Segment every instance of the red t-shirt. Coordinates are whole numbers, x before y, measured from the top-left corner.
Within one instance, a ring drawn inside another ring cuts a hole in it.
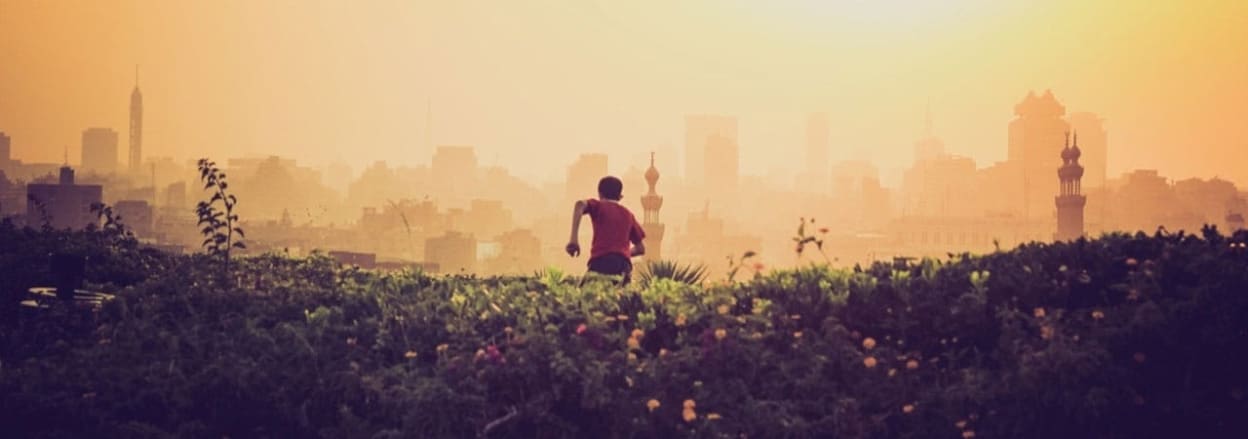
[[[590,216],[594,232],[590,255],[590,260],[609,253],[617,253],[626,257],[631,257],[630,243],[639,243],[644,239],[645,234],[642,228],[637,222],[633,214],[625,207],[618,203],[589,198],[586,202],[585,213]]]

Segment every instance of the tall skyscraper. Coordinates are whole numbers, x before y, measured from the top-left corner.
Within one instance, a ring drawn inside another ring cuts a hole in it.
[[[942,141],[933,134],[931,115],[929,110],[925,116],[925,125],[923,137],[916,141],[915,146],[915,161],[920,162],[934,160],[940,158],[944,155],[944,146]]]
[[[1024,218],[1046,220],[1052,218],[1053,209],[1048,200],[1051,195],[1051,178],[1053,170],[1061,165],[1060,158],[1061,149],[1056,146],[1061,144],[1064,133],[1069,132],[1069,125],[1061,118],[1065,113],[1065,107],[1057,101],[1051,92],[1046,90],[1042,96],[1037,96],[1031,91],[1015,108],[1016,117],[1009,125],[1008,159],[1021,173],[1022,187],[1018,189],[1015,207]]]
[[[6,164],[7,162],[11,160],[11,138],[3,132],[0,132],[0,165]]]
[[[83,131],[82,138],[81,166],[85,171],[103,174],[110,174],[117,171],[118,159],[118,135],[116,131],[106,128],[89,128]]]
[[[136,174],[141,173],[142,159],[142,123],[143,113],[142,96],[138,86],[138,69],[136,65],[135,86],[131,93],[130,108],[129,135],[129,164],[130,172]]]
[[[663,197],[656,192],[656,185],[660,175],[654,164],[654,153],[651,153],[651,163],[645,174],[645,178],[649,188],[647,193],[641,197],[642,204],[644,211],[642,227],[646,234],[647,251],[643,258],[647,260],[660,260],[662,256],[662,243],[666,226],[661,221],[659,213],[663,203]]]
[[[1060,185],[1059,195],[1055,199],[1057,211],[1057,231],[1054,239],[1061,241],[1075,240],[1083,236],[1084,230],[1084,208],[1086,204],[1086,197],[1082,194],[1081,185],[1081,179],[1084,174],[1084,168],[1078,163],[1081,153],[1078,144],[1078,137],[1076,132],[1073,146],[1068,138],[1060,156],[1063,163],[1058,170]]]
[[[708,141],[713,136],[719,136],[730,140],[736,145],[738,134],[736,117],[713,115],[688,115],[685,119],[685,179],[687,183],[697,185],[705,183],[705,153]]]
[[[718,203],[725,203],[735,197],[739,181],[739,149],[736,139],[714,134],[709,137],[706,143],[704,158],[705,167],[704,174],[704,179],[706,191],[710,198]]]
[[[1080,147],[1082,166],[1086,169],[1082,182],[1087,184],[1089,188],[1099,189],[1105,186],[1107,178],[1107,132],[1103,125],[1104,120],[1094,113],[1086,112],[1074,112],[1067,117],[1071,131],[1082,134]]]
[[[581,154],[573,164],[568,167],[567,174],[565,192],[566,201],[590,198],[597,198],[597,185],[599,180],[608,175],[608,156],[604,154]]]

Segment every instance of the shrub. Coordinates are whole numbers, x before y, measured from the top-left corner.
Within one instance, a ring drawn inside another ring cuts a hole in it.
[[[1113,235],[1067,243],[1025,245],[1012,251],[844,271],[821,266],[761,273],[747,282],[696,286],[665,279],[625,288],[594,279],[581,284],[554,274],[516,278],[433,277],[416,273],[382,273],[339,266],[324,256],[296,259],[271,255],[238,259],[227,282],[197,262],[206,256],[169,257],[118,291],[118,297],[75,333],[65,328],[83,316],[49,313],[5,327],[0,378],[0,424],[19,437],[965,437],[1243,437],[1248,360],[1248,255],[1245,234],[1227,238],[1216,234],[1201,237],[1181,234]],[[9,229],[0,232],[36,247],[67,236]],[[126,257],[126,252],[94,250],[107,258]]]

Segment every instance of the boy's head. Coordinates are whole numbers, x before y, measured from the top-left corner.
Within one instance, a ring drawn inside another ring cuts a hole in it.
[[[600,198],[618,201],[622,199],[622,183],[620,179],[612,176],[606,176],[601,179],[598,184],[598,193]]]

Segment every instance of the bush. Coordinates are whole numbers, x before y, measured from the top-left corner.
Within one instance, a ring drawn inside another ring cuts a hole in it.
[[[433,277],[412,273],[386,274],[339,266],[321,255],[299,260],[274,255],[240,259],[223,278],[218,265],[202,256],[137,258],[109,241],[74,235],[125,282],[110,285],[119,295],[94,317],[54,311],[4,324],[0,371],[0,425],[22,437],[1101,437],[1239,437],[1246,431],[1248,348],[1248,253],[1244,234],[1231,239],[1211,232],[1202,237],[1181,234],[1115,235],[1069,243],[1031,244],[1007,252],[841,270],[817,266],[762,274],[747,282],[697,286],[662,278],[626,288],[551,274],[515,278]],[[5,229],[0,233],[41,249],[56,245],[69,235]],[[7,245],[2,258],[17,258]]]

